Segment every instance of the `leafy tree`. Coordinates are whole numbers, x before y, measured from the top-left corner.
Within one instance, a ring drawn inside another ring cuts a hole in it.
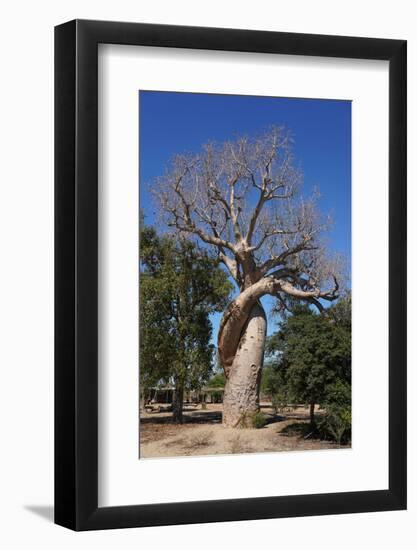
[[[224,388],[225,384],[225,376],[223,372],[217,372],[210,378],[207,384],[209,387],[218,388]]]
[[[338,445],[348,441],[351,436],[351,384],[344,380],[338,379],[330,384],[327,389],[323,404],[325,408],[325,414],[321,419],[318,425],[318,430],[323,437],[335,440]]]
[[[218,388],[224,390],[225,385],[226,381],[224,373],[222,371],[218,371],[210,378],[206,385],[212,388]],[[224,392],[220,391],[216,392],[212,392],[211,397],[213,402],[218,402],[224,398]]]
[[[351,338],[346,315],[345,316],[346,323],[337,323],[332,313],[339,314],[347,304],[335,306],[335,313],[331,308],[325,313],[317,314],[307,307],[299,306],[293,310],[293,314],[289,316],[281,323],[280,330],[268,340],[268,351],[278,354],[275,360],[275,370],[280,373],[279,391],[286,395],[288,399],[310,404],[310,424],[315,425],[314,409],[316,404],[321,404],[333,410],[350,407],[351,359]]]
[[[350,291],[346,291],[340,298],[340,299],[335,303],[327,310],[330,317],[332,319],[337,323],[337,325],[342,327],[350,333],[352,325],[351,320],[352,297]]]
[[[182,413],[184,390],[198,388],[208,377],[211,371],[213,350],[211,342],[212,328],[209,315],[224,308],[231,290],[231,285],[224,271],[219,267],[217,259],[212,258],[206,250],[201,250],[193,243],[184,239],[174,239],[169,236],[158,236],[153,227],[142,227],[140,241],[141,245],[140,256],[140,370],[142,387],[148,387],[160,381],[172,381],[175,385],[173,405],[174,422],[182,422]]]
[[[282,412],[289,403],[288,390],[286,379],[286,373],[282,362],[279,358],[275,357],[271,360],[267,361],[262,374],[261,389],[261,393],[270,397],[271,398],[272,406],[276,412]],[[267,341],[267,351],[269,346]]]

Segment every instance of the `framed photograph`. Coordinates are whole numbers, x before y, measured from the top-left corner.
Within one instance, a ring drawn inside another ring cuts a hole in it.
[[[77,20],[55,27],[55,523],[76,530],[85,530],[394,510],[406,509],[406,41],[395,40]]]

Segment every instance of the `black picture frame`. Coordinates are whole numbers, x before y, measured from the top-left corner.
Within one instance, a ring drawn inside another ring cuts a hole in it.
[[[86,530],[348,513],[406,509],[406,41],[212,28],[205,28],[97,21],[75,20],[55,27],[55,523],[76,530]],[[316,494],[110,507],[98,507],[98,352],[97,348],[98,313],[98,45],[103,43],[328,57],[385,60],[389,62],[389,489],[329,494]]]

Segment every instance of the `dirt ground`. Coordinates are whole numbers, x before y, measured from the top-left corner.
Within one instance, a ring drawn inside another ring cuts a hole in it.
[[[261,410],[268,418],[268,423],[261,429],[243,429],[223,428],[221,424],[222,404],[207,404],[207,409],[184,407],[184,423],[180,425],[172,424],[172,414],[168,412],[151,413],[140,411],[140,458],[148,458],[182,456],[198,456],[224,454],[233,454],[325,449],[334,449],[339,447],[331,442],[314,439],[308,431],[308,409],[300,407],[279,415],[274,415],[272,409],[267,404],[261,405]]]

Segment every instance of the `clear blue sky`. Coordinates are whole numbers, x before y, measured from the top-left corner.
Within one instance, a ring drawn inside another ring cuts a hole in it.
[[[166,165],[174,154],[186,152],[198,152],[202,144],[211,141],[221,142],[231,139],[238,134],[258,134],[272,125],[284,125],[293,132],[294,139],[294,153],[304,172],[303,195],[310,195],[314,187],[319,187],[321,194],[318,206],[323,213],[330,213],[334,223],[329,238],[329,246],[334,250],[343,254],[350,265],[351,243],[351,101],[281,98],[146,91],[141,91],[139,95],[140,115],[140,200],[146,223],[151,224],[155,222],[155,210],[147,188],[156,176],[161,175]],[[219,319],[217,315],[213,320],[216,338]],[[270,321],[268,333],[274,332]]]

